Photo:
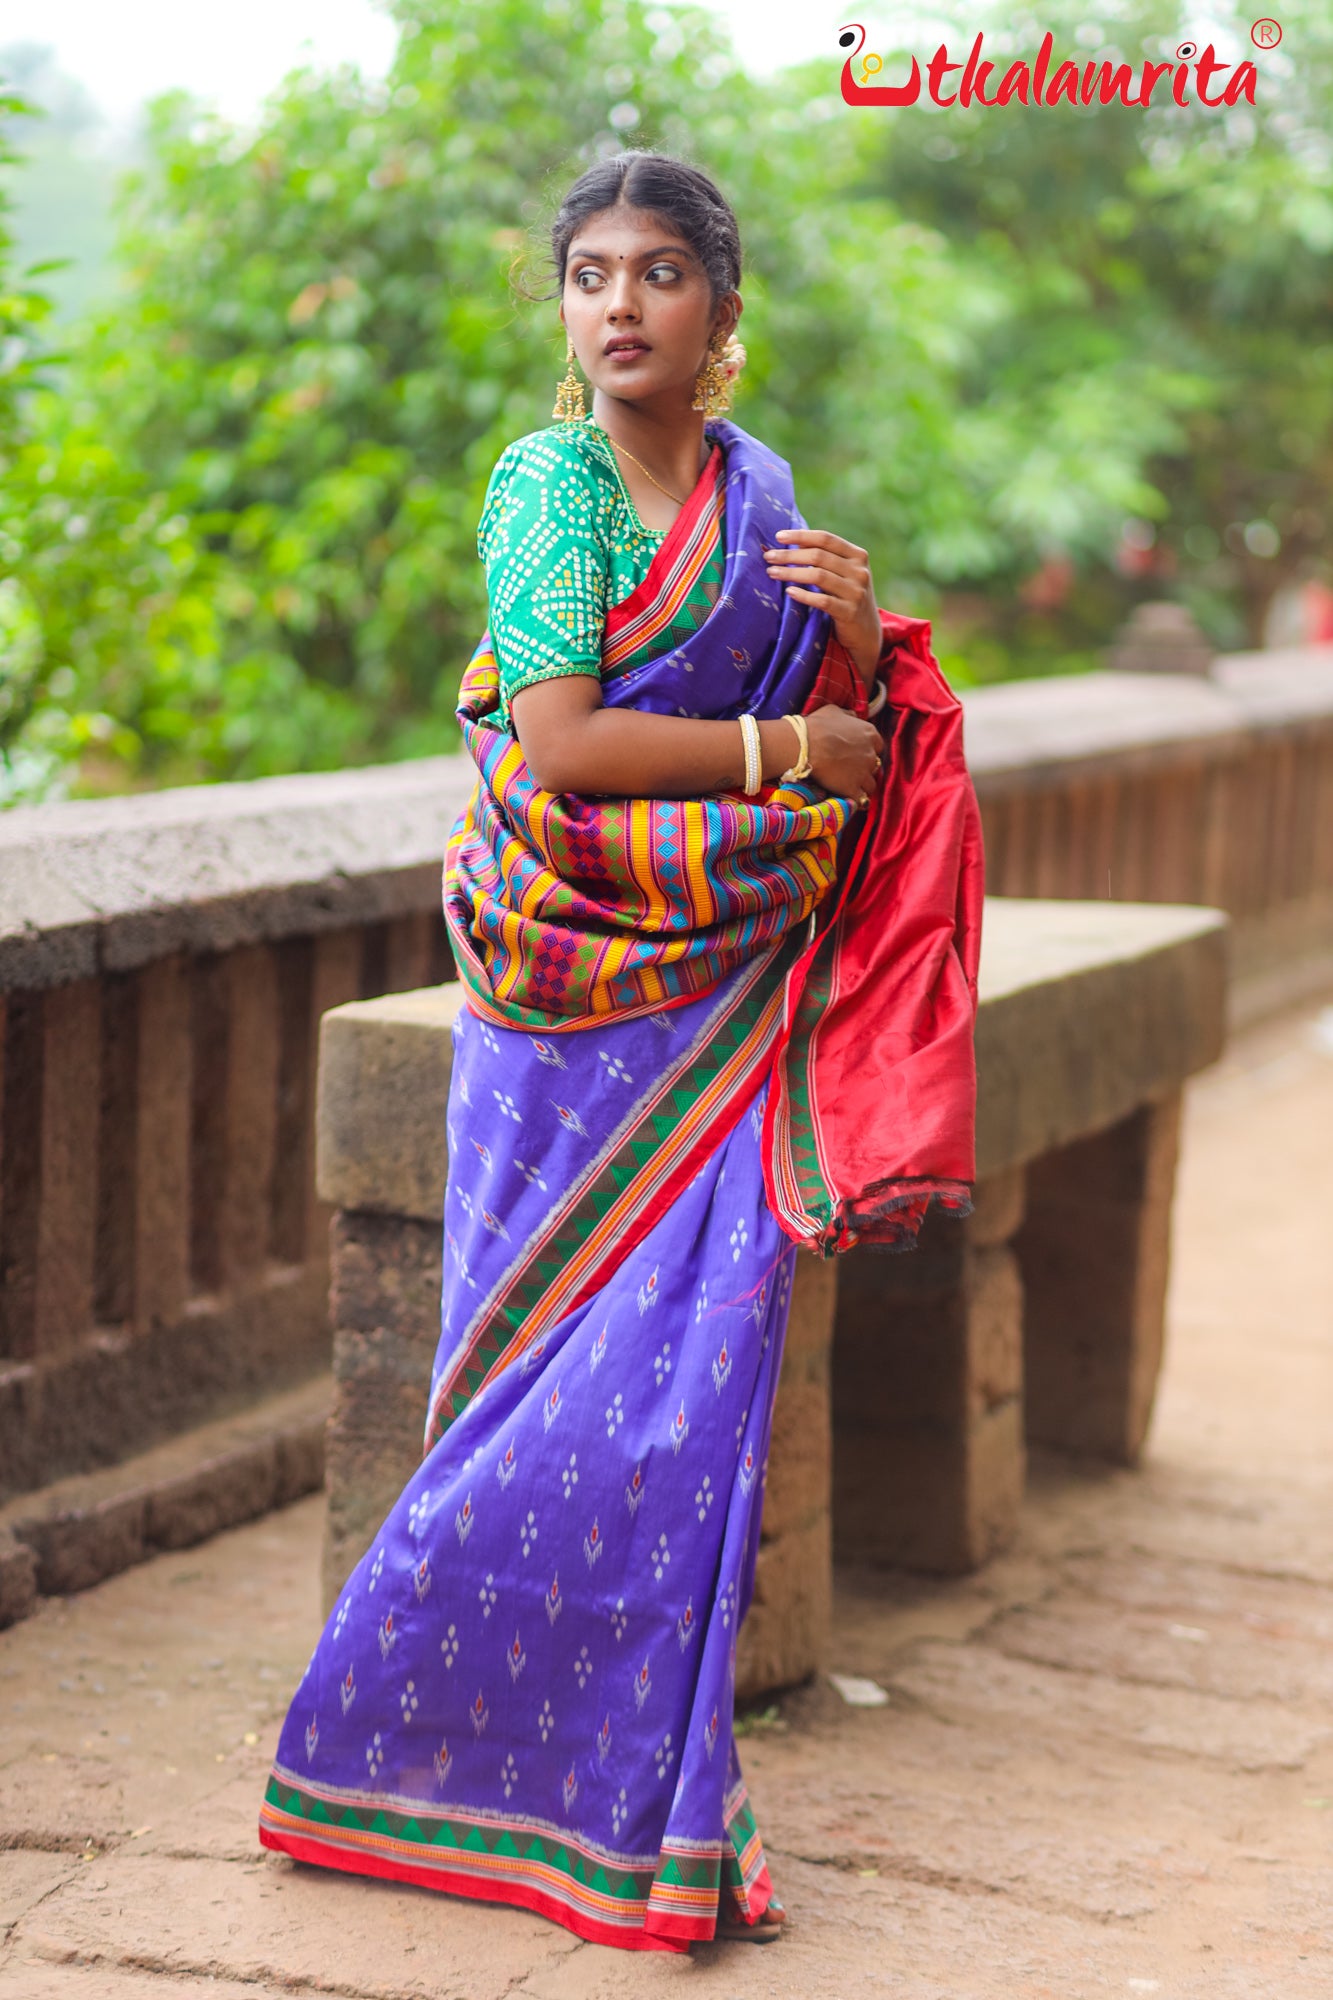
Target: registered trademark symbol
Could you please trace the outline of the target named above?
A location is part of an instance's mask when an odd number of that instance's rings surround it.
[[[1281,26],[1276,20],[1269,17],[1264,17],[1255,21],[1251,28],[1251,39],[1255,46],[1264,49],[1276,48],[1281,41],[1283,32]]]

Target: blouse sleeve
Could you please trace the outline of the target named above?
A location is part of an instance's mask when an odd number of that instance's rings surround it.
[[[507,718],[512,697],[523,688],[543,680],[574,674],[600,676],[607,589],[608,556],[601,521],[602,496],[596,473],[572,445],[561,446],[540,433],[509,446],[498,461],[490,481],[478,531],[478,549],[485,567],[489,604],[489,627],[499,675],[502,714]]]

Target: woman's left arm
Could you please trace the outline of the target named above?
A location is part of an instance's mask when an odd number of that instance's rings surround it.
[[[776,530],[776,541],[784,545],[763,550],[769,575],[785,585],[789,596],[827,612],[833,622],[835,635],[853,658],[868,690],[873,688],[880,658],[883,636],[867,552],[829,531],[802,527]]]

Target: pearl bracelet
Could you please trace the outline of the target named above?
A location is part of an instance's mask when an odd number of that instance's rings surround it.
[[[742,713],[739,719],[743,739],[745,763],[744,790],[746,796],[754,796],[760,791],[762,783],[762,751],[758,723],[754,715],[750,713]]]

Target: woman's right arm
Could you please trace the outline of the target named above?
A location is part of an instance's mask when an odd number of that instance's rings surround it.
[[[563,443],[539,434],[509,447],[494,468],[479,529],[478,548],[486,568],[491,635],[504,696],[525,758],[539,785],[554,793],[632,797],[691,798],[740,789],[744,782],[744,740],[737,721],[708,721],[603,707],[600,669],[607,583],[605,550],[599,519],[603,493],[593,469]],[[833,795],[855,798],[874,789],[880,740],[874,726],[829,706],[807,717],[813,778]],[[780,718],[759,723],[763,780],[771,783],[798,760],[796,729]]]
[[[554,793],[654,798],[696,798],[743,788],[745,759],[741,728],[735,720],[697,720],[602,706],[601,682],[583,674],[533,683],[512,698],[512,720],[528,766],[540,786]],[[874,726],[837,707],[824,707],[806,717],[814,781],[835,796],[855,799],[876,789],[881,738]],[[764,783],[773,783],[799,759],[799,742],[793,725],[781,718],[759,722]]]

